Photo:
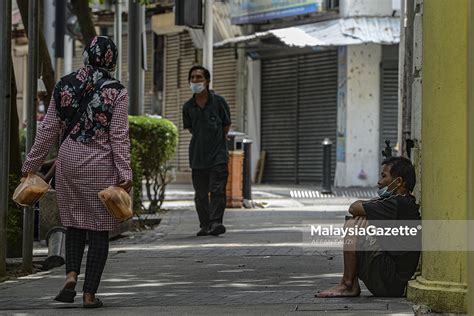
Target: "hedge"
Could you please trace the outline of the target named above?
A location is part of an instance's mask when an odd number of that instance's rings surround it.
[[[154,116],[129,116],[129,124],[131,144],[132,162],[132,167],[134,174],[134,208],[135,212],[140,211],[143,207],[141,192],[142,192],[142,180],[145,180],[145,187],[148,200],[150,204],[147,210],[153,212],[159,211],[164,199],[166,186],[170,181],[168,161],[174,157],[176,151],[178,140],[178,131],[175,125],[170,121],[166,119]]]

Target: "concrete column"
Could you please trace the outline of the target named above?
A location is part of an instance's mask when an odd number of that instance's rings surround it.
[[[467,83],[468,67],[467,62],[468,0],[451,1],[436,0],[423,2],[423,72],[422,129],[421,136],[423,143],[421,154],[421,165],[423,172],[421,178],[422,186],[422,220],[464,220],[468,218],[467,205],[468,197],[466,187],[468,183],[468,155],[467,94],[468,88]],[[435,312],[467,312],[467,252],[443,251],[424,251],[422,255],[421,275],[408,284],[407,299],[430,306]],[[453,232],[440,230],[438,238],[455,243],[460,240],[453,240]],[[423,235],[423,248],[434,247],[433,240],[429,236]]]
[[[261,99],[260,95],[261,73],[261,60],[252,60],[248,59],[247,62],[248,73],[247,94],[247,129],[246,131],[249,137],[253,141],[251,149],[251,155],[252,175],[254,175],[258,160],[260,156],[261,144]]]
[[[468,168],[468,189],[467,193],[468,197],[468,218],[470,221],[474,220],[474,93],[473,89],[469,89],[468,92]],[[469,23],[468,30],[468,86],[472,87],[474,83],[474,4],[471,0],[469,3],[468,19]],[[473,315],[474,313],[474,251],[470,251],[468,254],[467,275],[468,273],[468,314]],[[474,231],[470,229],[468,243],[470,249],[474,249]]]
[[[335,185],[340,187],[357,186],[374,186],[378,181],[380,156],[379,149],[380,89],[380,64],[382,56],[382,49],[380,45],[374,44],[347,46],[345,65],[339,61],[340,71],[346,71],[345,79],[339,73],[339,80],[345,82],[339,82],[339,88],[345,91],[343,95],[339,94],[338,121],[338,152]],[[340,107],[342,102],[345,107]]]
[[[237,130],[243,132],[247,133],[246,119],[245,121],[246,113],[246,107],[248,82],[248,78],[246,62],[246,53],[245,48],[241,47],[237,47],[237,58],[236,63],[237,67],[236,71],[237,79],[237,89],[236,100],[237,116],[235,119]]]

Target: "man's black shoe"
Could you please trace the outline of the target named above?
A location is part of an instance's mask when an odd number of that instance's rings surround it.
[[[224,225],[219,223],[216,223],[212,224],[210,231],[209,229],[209,234],[215,236],[217,236],[225,233],[226,231],[226,229]]]
[[[197,232],[196,236],[205,236],[209,235],[209,231],[206,229],[202,228],[199,232]]]

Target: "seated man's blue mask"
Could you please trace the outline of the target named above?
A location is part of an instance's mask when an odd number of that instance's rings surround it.
[[[388,185],[379,189],[378,188],[377,194],[378,194],[380,198],[387,198],[391,196],[396,189],[397,187],[390,191],[387,189],[399,178],[396,178]]]

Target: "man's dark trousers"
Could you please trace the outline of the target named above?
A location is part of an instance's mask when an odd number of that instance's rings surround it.
[[[195,192],[195,203],[200,223],[200,227],[203,229],[208,229],[212,224],[217,223],[222,224],[226,201],[225,193],[228,175],[228,168],[227,164],[220,164],[208,169],[192,169],[192,179]]]

